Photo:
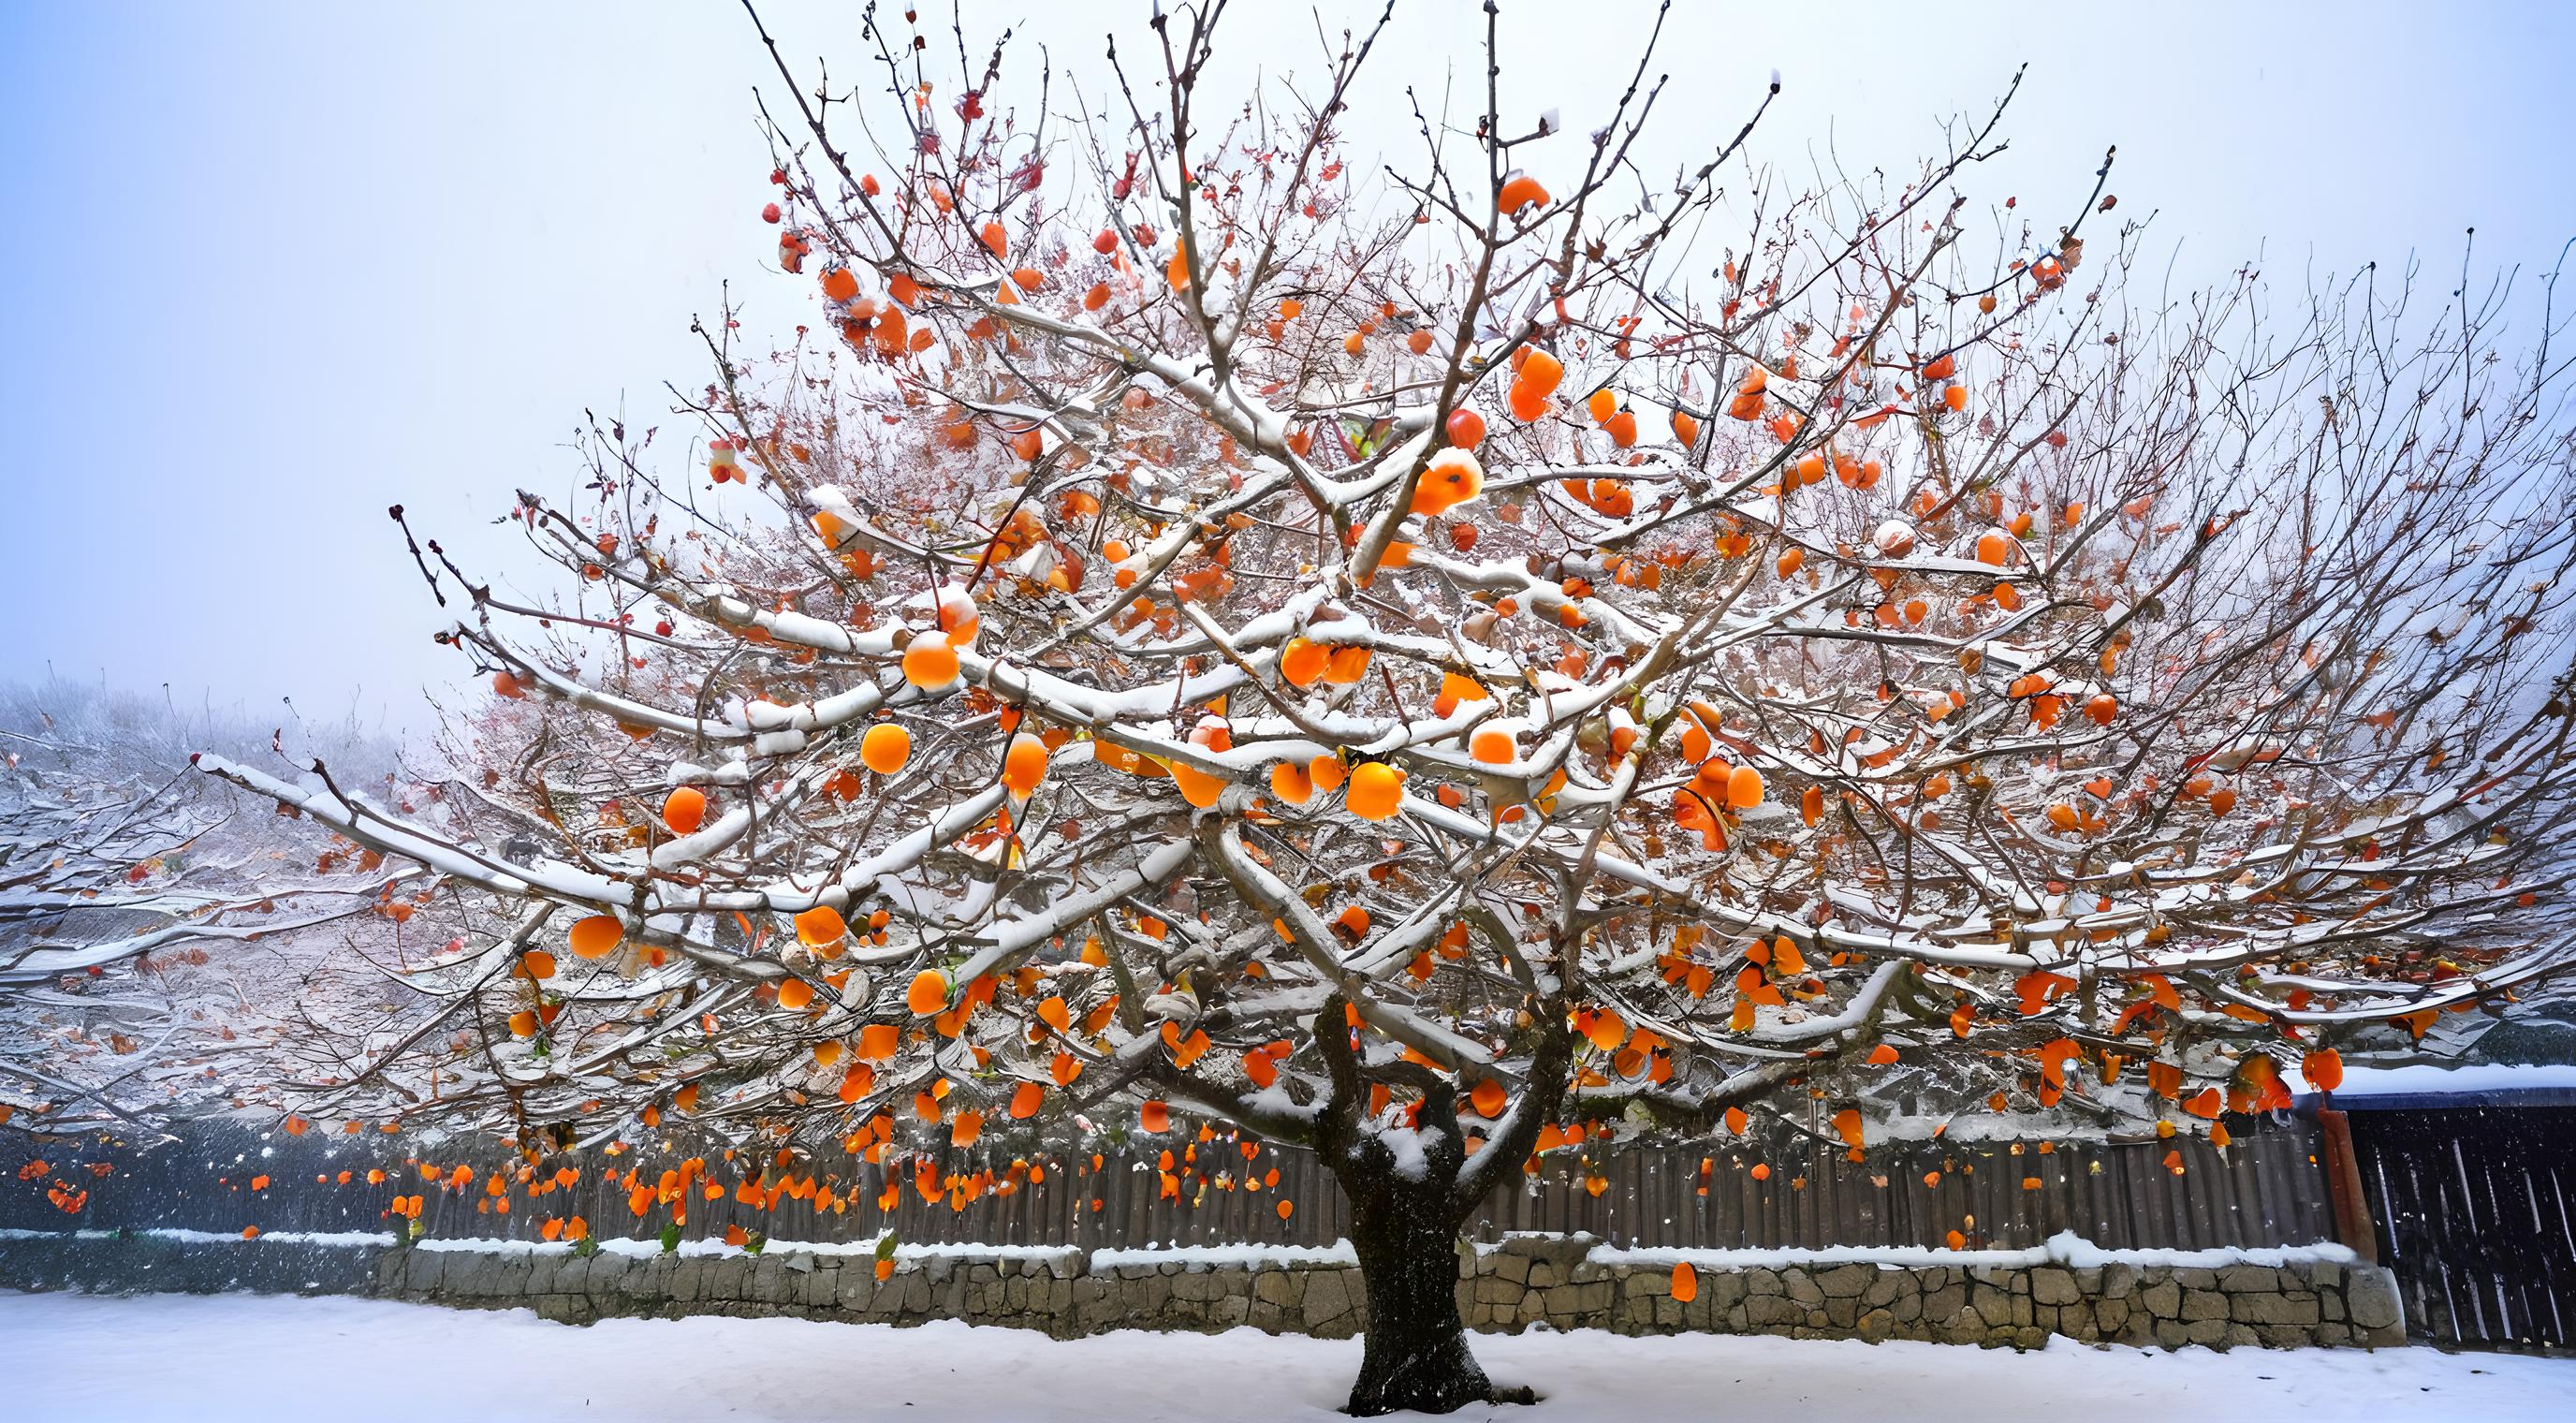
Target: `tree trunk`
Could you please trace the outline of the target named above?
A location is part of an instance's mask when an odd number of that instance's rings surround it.
[[[1422,1093],[1401,1158],[1390,1127],[1371,1125],[1362,1115],[1372,1096],[1358,1063],[1354,1032],[1358,1019],[1338,992],[1327,999],[1315,1022],[1315,1036],[1333,1081],[1333,1093],[1315,1126],[1312,1143],[1339,1183],[1350,1209],[1351,1237],[1363,1281],[1368,1313],[1362,1366],[1345,1411],[1361,1417],[1405,1410],[1441,1415],[1479,1403],[1537,1401],[1528,1388],[1496,1391],[1472,1355],[1458,1306],[1460,1228],[1479,1200],[1502,1179],[1515,1179],[1542,1121],[1556,1108],[1570,1064],[1573,1038],[1561,1003],[1550,999],[1530,1076],[1535,1087],[1472,1163],[1466,1157],[1452,1078],[1403,1063],[1378,1064],[1375,1073]]]
[[[1362,1367],[1346,1408],[1354,1416],[1374,1416],[1405,1409],[1438,1414],[1493,1400],[1496,1393],[1469,1348],[1456,1300],[1459,1281],[1457,1238],[1463,1218],[1444,1183],[1406,1181],[1376,1162],[1351,1165],[1342,1180],[1352,1208],[1351,1233],[1368,1303]],[[1361,1172],[1378,1179],[1352,1180]]]

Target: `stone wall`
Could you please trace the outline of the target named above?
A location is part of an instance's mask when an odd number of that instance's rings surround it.
[[[1471,1329],[1518,1329],[1543,1319],[1555,1328],[1600,1327],[1624,1333],[1705,1332],[1821,1337],[1897,1338],[2031,1348],[2057,1334],[2081,1341],[2172,1347],[2403,1345],[2406,1336],[2393,1277],[2378,1267],[2316,1261],[2195,1268],[2159,1264],[1890,1266],[1856,1262],[1698,1271],[1696,1298],[1686,1303],[1673,1297],[1669,1264],[1623,1263],[1618,1251],[1606,1262],[1580,1240],[1516,1240],[1481,1254],[1460,1293]]]
[[[869,1255],[773,1249],[758,1256],[492,1251],[253,1242],[181,1245],[144,1238],[0,1240],[0,1287],[129,1290],[237,1288],[356,1293],[476,1308],[533,1308],[546,1318],[581,1324],[604,1316],[775,1315],[908,1325],[939,1318],[1034,1329],[1067,1338],[1121,1327],[1204,1332],[1246,1325],[1271,1332],[1348,1338],[1363,1327],[1365,1303],[1357,1269],[1328,1255],[1234,1261],[1120,1251],[1095,1263],[1076,1250],[1003,1253],[912,1247],[882,1281]],[[2316,1262],[2195,1268],[2151,1264],[1883,1266],[1863,1262],[1699,1271],[1697,1297],[1686,1303],[1672,1296],[1670,1263],[1628,1257],[1573,1238],[1519,1238],[1463,1252],[1459,1300],[1472,1329],[1514,1332],[1542,1322],[1555,1329],[1599,1328],[1630,1334],[1698,1331],[2039,1346],[2054,1332],[2079,1340],[2167,1346],[2400,1345],[2406,1340],[2393,1279],[2377,1267]]]

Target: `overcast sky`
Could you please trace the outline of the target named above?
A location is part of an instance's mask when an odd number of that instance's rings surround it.
[[[492,523],[520,486],[559,496],[577,477],[566,440],[586,409],[667,420],[662,381],[704,379],[688,324],[732,279],[753,331],[784,331],[811,312],[812,284],[777,276],[752,87],[777,85],[738,5],[725,0],[387,4],[0,2],[0,409],[14,450],[0,472],[0,680],[59,674],[261,708],[287,693],[303,708],[412,722],[457,663],[429,640],[441,622],[383,511],[396,501],[477,569],[528,570]],[[1776,66],[1786,85],[1756,153],[1799,172],[1829,139],[1848,165],[1911,169],[1949,114],[1990,104],[2024,60],[2031,73],[2006,129],[2012,154],[1971,178],[1979,209],[2012,193],[2049,214],[2080,198],[2113,142],[2123,213],[2157,212],[2155,249],[2185,281],[2208,281],[2257,255],[2282,282],[2420,255],[2447,291],[2473,225],[2477,266],[2545,271],[2576,228],[2571,6],[2505,4],[1768,5],[1681,0],[1657,68],[1673,75],[1643,167],[1660,174],[1735,129]],[[1653,7],[1638,0],[1504,1],[1505,109],[1521,123],[1555,105],[1576,134],[1595,125],[1626,78]],[[1350,127],[1355,149],[1404,151],[1403,87],[1476,82],[1477,0],[1404,0]],[[1142,55],[1151,0],[966,0],[971,43],[1008,24],[1097,93],[1106,31]],[[1229,94],[1267,70],[1317,70],[1316,10],[1273,0],[1239,0],[1220,39]],[[764,4],[789,56],[859,76],[856,0]],[[1322,22],[1335,32],[1378,7],[1327,0]]]

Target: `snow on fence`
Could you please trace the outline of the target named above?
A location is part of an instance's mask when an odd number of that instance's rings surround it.
[[[406,1227],[384,1213],[396,1194],[422,1196],[421,1226],[429,1237],[536,1239],[546,1220],[582,1216],[596,1236],[655,1238],[671,1216],[667,1205],[632,1211],[625,1172],[649,1182],[690,1155],[705,1155],[719,1198],[691,1191],[683,1239],[721,1238],[732,1225],[787,1241],[865,1243],[889,1229],[905,1244],[976,1243],[1103,1250],[1236,1244],[1326,1249],[1349,1232],[1339,1191],[1311,1152],[1266,1143],[1141,1136],[1100,1158],[1019,1147],[942,1154],[940,1174],[1006,1171],[1015,1159],[1042,1168],[1007,1193],[989,1191],[961,1211],[919,1193],[909,1164],[897,1167],[901,1203],[882,1213],[883,1170],[840,1154],[802,1166],[842,1205],[818,1211],[812,1197],[782,1197],[765,1212],[735,1198],[740,1171],[717,1151],[676,1140],[584,1160],[573,1184],[532,1198],[521,1185],[491,1197],[488,1172],[505,1158],[487,1147],[315,1129],[303,1135],[205,1121],[150,1149],[97,1134],[55,1138],[0,1132],[0,1229],[165,1228],[226,1233],[381,1231]],[[2230,1120],[2235,1143],[2221,1151],[2191,1138],[2133,1144],[1946,1141],[1880,1143],[1852,1163],[1839,1145],[1788,1136],[1676,1146],[1599,1142],[1549,1153],[1540,1172],[1490,1200],[1470,1230],[1488,1244],[1512,1233],[1587,1234],[1622,1249],[2033,1248],[2068,1230],[2109,1249],[2199,1249],[2301,1245],[2335,1238],[2311,1122]],[[422,1165],[474,1168],[461,1188],[424,1182]]]

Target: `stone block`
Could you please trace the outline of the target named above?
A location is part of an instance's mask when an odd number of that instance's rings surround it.
[[[1132,1317],[1140,1322],[1159,1318],[1166,1312],[1173,1298],[1175,1278],[1157,1273],[1124,1283],[1121,1291]]]
[[[496,1255],[480,1252],[457,1252],[450,1255],[446,1271],[446,1290],[450,1293],[477,1299],[488,1299],[502,1295],[503,1260]]]
[[[2030,1271],[2032,1296],[2038,1304],[2052,1306],[2072,1304],[2083,1298],[2076,1277],[2070,1271],[2059,1267],[2041,1267]]]
[[[584,1325],[591,1323],[597,1316],[587,1297],[578,1294],[548,1293],[536,1297],[535,1309],[540,1318],[557,1323]]]
[[[1832,1267],[1816,1275],[1816,1283],[1826,1298],[1859,1298],[1870,1288],[1876,1275],[1882,1273],[1870,1264],[1851,1263]]]
[[[2345,1302],[2350,1321],[2363,1342],[2372,1347],[2384,1347],[2404,1344],[2406,1338],[2402,1303],[2393,1275],[2383,1267],[2354,1267],[2348,1273],[2345,1286]]]
[[[2280,1272],[2268,1267],[2248,1265],[2227,1267],[2218,1274],[2218,1288],[2228,1293],[2276,1293],[2283,1287]]]
[[[1615,1297],[1615,1288],[1611,1280],[1601,1279],[1563,1285],[1547,1292],[1547,1308],[1551,1317],[1561,1313],[1576,1319],[1587,1319],[1596,1315],[1606,1315],[1611,1308]]]
[[[1076,1286],[1073,1312],[1075,1333],[1086,1334],[1117,1326],[1124,1318],[1124,1305],[1118,1291],[1123,1287],[1117,1278],[1109,1276],[1094,1276],[1070,1282]]]
[[[1991,1327],[1977,1310],[1963,1307],[1936,1325],[1936,1337],[1944,1342],[1959,1344],[1982,1343]]]
[[[2179,1317],[2187,1323],[2211,1319],[2226,1320],[2230,1312],[2228,1297],[2214,1290],[2190,1290],[2183,1295]]]
[[[2313,1326],[2321,1322],[2321,1312],[2314,1296],[2301,1299],[2282,1294],[2243,1293],[2231,1296],[2231,1316],[2237,1321],[2256,1325]]]
[[[2012,1309],[2013,1297],[1997,1285],[1980,1282],[1971,1287],[1970,1305],[1989,1327],[2004,1327],[2015,1323]]]
[[[1347,1335],[1358,1297],[1356,1271],[1347,1269],[1316,1270],[1309,1275],[1302,1303],[1302,1318],[1308,1328],[1318,1330],[1329,1325],[1341,1325]]]
[[[1757,1329],[1769,1329],[1793,1326],[1804,1322],[1805,1310],[1781,1295],[1751,1294],[1744,1302],[1746,1320],[1751,1327]]]

